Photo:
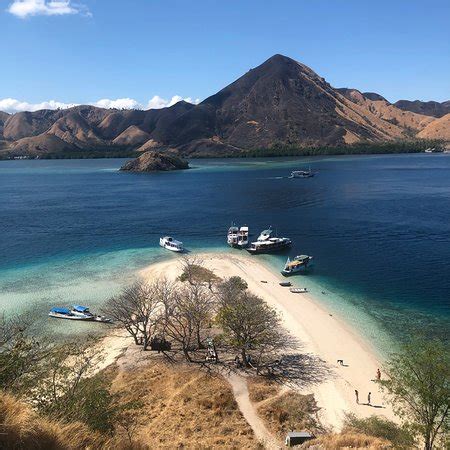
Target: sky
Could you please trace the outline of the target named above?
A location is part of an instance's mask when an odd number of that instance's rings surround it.
[[[167,106],[181,99],[198,102],[213,94],[274,54],[280,53],[305,63],[335,87],[350,87],[365,91],[377,92],[393,102],[399,99],[445,101],[450,99],[450,0],[219,0],[0,0],[0,26],[2,41],[0,80],[0,110],[11,112],[86,103],[107,107],[142,108]]]

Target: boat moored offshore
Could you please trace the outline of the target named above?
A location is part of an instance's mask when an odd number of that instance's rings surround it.
[[[246,226],[242,226],[239,228],[233,224],[229,229],[227,235],[227,242],[231,247],[244,248],[248,245],[249,228]]]
[[[291,178],[305,178],[314,177],[315,173],[311,171],[311,168],[307,169],[309,170],[302,170],[292,171],[290,176],[288,177]]]
[[[272,237],[273,233],[273,229],[270,227],[267,229],[262,231],[259,236],[258,235],[257,241],[265,241]]]
[[[50,317],[57,318],[73,320],[89,321],[93,321],[93,317],[90,313],[90,315],[86,315],[81,313],[75,313],[71,310],[67,308],[66,308],[55,307],[50,310],[49,315]]]
[[[304,255],[300,255],[293,258],[292,260],[288,257],[284,267],[281,273],[285,276],[287,276],[306,271],[306,270],[310,263],[313,258],[312,256]]]
[[[165,236],[165,237],[160,238],[160,246],[166,249],[176,252],[183,252],[184,250],[183,243],[169,236]]]
[[[270,227],[268,230],[264,230],[260,235],[256,241],[251,243],[247,249],[248,252],[254,254],[265,253],[269,253],[281,251],[290,247],[292,243],[291,239],[283,237],[273,237],[273,231]]]

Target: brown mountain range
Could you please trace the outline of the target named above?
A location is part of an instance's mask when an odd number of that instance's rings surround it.
[[[45,156],[63,154],[67,156],[81,156],[93,151],[117,155],[117,152],[144,151],[149,149],[174,150],[184,155],[199,156],[203,155],[218,156],[231,153],[236,154],[251,150],[269,148],[278,145],[298,148],[324,146],[333,147],[361,143],[381,143],[424,138],[448,139],[448,120],[444,120],[438,125],[432,125],[443,118],[450,103],[399,101],[393,105],[377,93],[362,93],[355,89],[335,89],[307,66],[282,55],[275,55],[214,95],[197,105],[180,102],[171,107],[157,110],[118,110],[97,108],[93,106],[78,106],[63,110],[44,110],[33,112],[22,112],[11,115],[0,113],[0,142],[4,142],[0,154],[12,156],[16,155]]]

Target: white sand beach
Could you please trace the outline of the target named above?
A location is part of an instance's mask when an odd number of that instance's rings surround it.
[[[280,312],[286,329],[302,343],[301,351],[313,354],[321,358],[330,368],[330,377],[325,381],[303,388],[301,393],[313,393],[320,407],[322,422],[336,429],[340,428],[345,412],[352,412],[361,417],[365,417],[375,414],[394,419],[392,411],[383,401],[382,395],[373,380],[381,363],[364,340],[340,318],[331,314],[310,294],[293,294],[286,288],[279,285],[284,278],[267,267],[254,256],[236,252],[236,254],[222,253],[204,253],[196,254],[207,268],[213,270],[215,274],[223,278],[236,275],[245,279],[251,291],[265,299],[267,303],[274,307]],[[149,281],[162,275],[173,280],[181,273],[180,259],[175,258],[153,264],[139,273]],[[355,388],[359,391],[360,405],[355,402]],[[371,392],[371,406],[367,405],[367,394]],[[343,359],[345,366],[337,364],[338,359]]]

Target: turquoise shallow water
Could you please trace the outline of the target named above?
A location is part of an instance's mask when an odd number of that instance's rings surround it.
[[[95,310],[108,298],[134,279],[136,271],[168,254],[157,245],[160,234],[173,234],[193,250],[228,250],[224,243],[226,230],[232,220],[247,223],[255,235],[270,224],[295,241],[291,254],[306,253],[315,255],[315,269],[309,276],[297,278],[299,284],[309,286],[325,305],[355,326],[379,349],[391,349],[392,342],[418,332],[444,339],[450,334],[450,280],[447,274],[450,268],[450,159],[444,155],[301,158],[262,160],[202,160],[193,162],[194,169],[183,172],[148,175],[119,173],[120,160],[56,161],[0,161],[0,309],[7,313],[31,311],[36,319],[35,330],[71,334],[99,328],[94,324],[81,324],[47,319],[46,313],[52,305],[89,304]],[[310,166],[319,173],[314,179],[288,180],[289,171]],[[278,271],[287,255],[258,257]]]

